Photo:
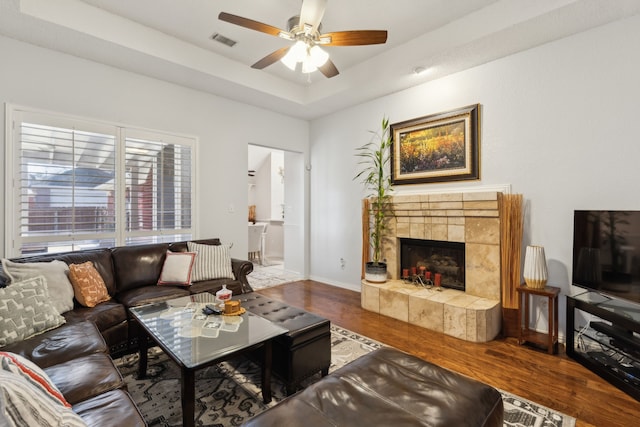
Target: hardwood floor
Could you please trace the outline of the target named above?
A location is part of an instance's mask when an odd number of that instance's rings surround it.
[[[359,293],[313,281],[307,280],[282,285],[257,291],[265,296],[282,301],[328,318],[332,323],[412,354],[441,366],[464,374],[504,390],[523,397],[577,418],[577,427],[592,426],[640,426],[640,403],[566,356],[563,349],[559,355],[549,355],[544,352],[518,345],[515,338],[500,338],[491,342],[479,344],[467,342],[361,309]]]

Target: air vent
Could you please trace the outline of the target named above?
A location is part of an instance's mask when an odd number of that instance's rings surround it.
[[[216,33],[211,36],[211,39],[223,44],[224,44],[230,47],[233,47],[237,42],[222,35],[218,33]]]

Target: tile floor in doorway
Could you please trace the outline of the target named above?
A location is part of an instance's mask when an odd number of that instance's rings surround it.
[[[257,262],[253,260],[254,268],[253,272],[248,275],[248,281],[254,290],[262,289],[302,279],[302,277],[297,273],[285,270],[283,262],[280,260],[268,260],[265,265],[261,265]]]

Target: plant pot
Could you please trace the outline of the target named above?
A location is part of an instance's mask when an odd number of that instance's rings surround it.
[[[365,280],[369,282],[378,283],[383,283],[387,281],[387,264],[382,262],[375,263],[373,262],[367,262],[365,266]]]

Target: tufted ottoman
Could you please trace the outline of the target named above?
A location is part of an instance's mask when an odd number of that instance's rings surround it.
[[[272,300],[257,293],[253,292],[235,296],[231,299],[240,301],[242,306],[247,310],[289,330],[289,332],[278,337],[273,340],[273,371],[285,380],[287,394],[290,395],[296,391],[301,381],[321,371],[322,376],[328,375],[328,371],[331,361],[331,337],[329,320],[303,310],[278,301]]]
[[[503,427],[503,404],[500,392],[488,385],[440,367],[413,356],[392,348],[381,348],[365,355],[333,372],[299,393],[286,399],[246,422],[244,427],[269,427],[292,426],[318,427],[359,426]]]

